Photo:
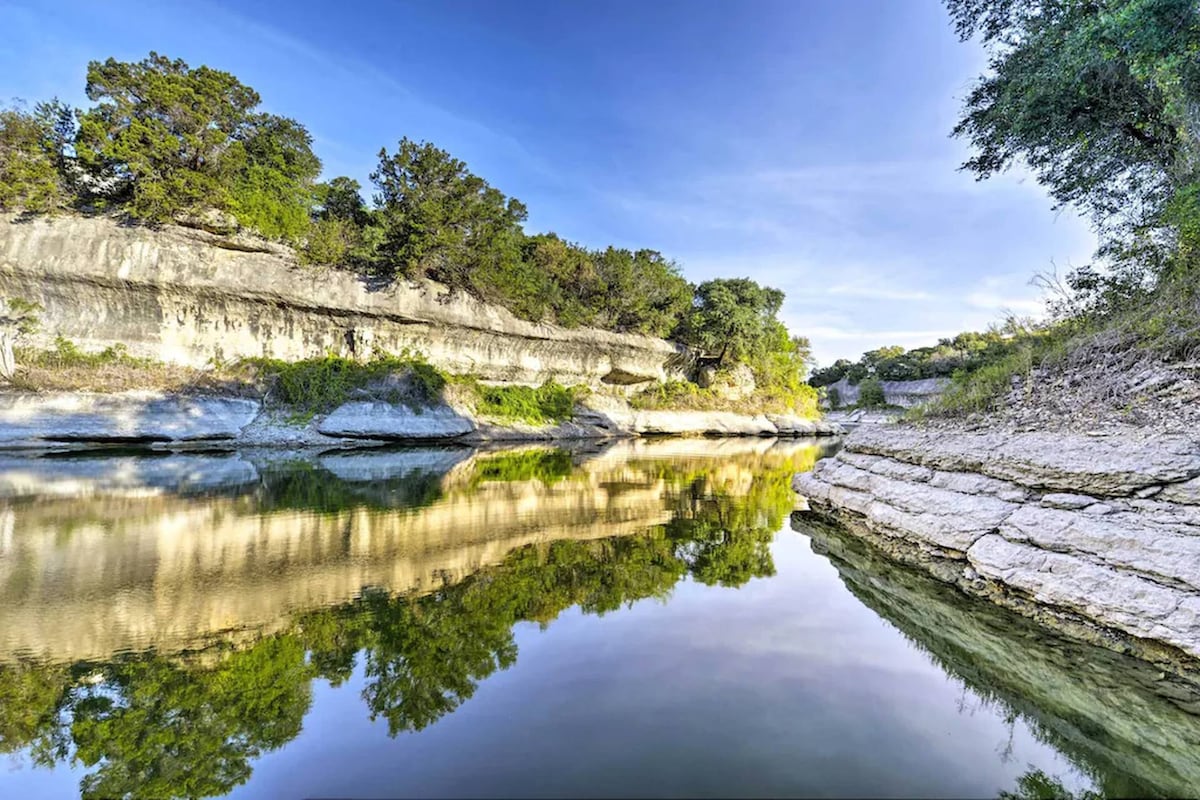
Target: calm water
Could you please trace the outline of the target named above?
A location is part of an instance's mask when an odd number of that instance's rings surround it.
[[[584,451],[530,449],[485,453],[462,449],[368,451],[287,461],[234,453],[159,456],[114,452],[78,457],[0,459],[0,753],[0,797],[167,796],[287,797],[729,795],[1018,797],[1195,794],[1200,784],[1200,695],[1194,686],[1114,654],[1057,639],[998,609],[886,561],[868,547],[794,509],[788,479],[821,455],[816,444],[662,440]]]

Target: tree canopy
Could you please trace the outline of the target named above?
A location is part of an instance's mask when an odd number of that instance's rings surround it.
[[[371,203],[365,203],[361,184],[345,175],[318,182],[322,167],[307,129],[296,120],[261,111],[261,96],[230,73],[153,53],[139,62],[93,61],[88,65],[86,91],[91,107],[75,110],[57,102],[0,111],[0,209],[42,213],[64,208],[113,209],[150,224],[178,221],[227,229],[230,218],[247,231],[292,244],[307,264],[358,270],[376,280],[427,279],[506,307],[524,319],[681,339],[704,350],[721,349],[721,364],[771,355],[775,362],[764,374],[791,370],[797,353],[807,353],[776,319],[783,293],[743,279],[692,286],[672,259],[651,248],[585,247],[550,233],[525,233],[526,206],[471,171],[465,162],[431,143],[402,137],[394,150],[381,149],[371,175]]]
[[[954,134],[970,142],[975,152],[963,167],[983,179],[1018,163],[1027,165],[1058,202],[1076,206],[1090,214],[1102,236],[1101,255],[1110,263],[1111,281],[1094,270],[1077,273],[1068,281],[1071,288],[1093,297],[1111,290],[1127,295],[1173,268],[1190,269],[1200,236],[1198,193],[1200,165],[1200,8],[1191,0],[945,0],[956,30],[963,39],[978,38],[989,51],[988,71],[980,77],[968,95]]]
[[[192,69],[183,61],[153,53],[140,62],[105,61],[88,64],[86,93],[96,105],[79,113],[79,130],[73,146],[80,166],[93,178],[94,195],[121,202],[130,215],[153,222],[171,221],[180,214],[215,209],[232,212],[240,223],[270,237],[293,237],[304,231],[313,205],[312,185],[322,165],[311,149],[311,136],[298,121],[256,111],[260,96],[229,73],[203,66]]]

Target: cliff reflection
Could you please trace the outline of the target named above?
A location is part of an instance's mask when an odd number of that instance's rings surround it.
[[[792,506],[789,477],[819,456],[815,444],[675,441],[623,443],[593,454],[541,449],[489,454],[462,450],[417,450],[331,455],[304,462],[262,463],[240,456],[118,457],[0,463],[3,525],[0,553],[0,753],[23,751],[37,765],[67,762],[89,768],[80,788],[86,797],[219,795],[248,780],[255,758],[294,739],[311,704],[311,684],[318,677],[339,685],[361,662],[366,678],[363,700],[371,717],[385,719],[392,734],[426,727],[471,697],[479,681],[518,658],[512,628],[520,620],[547,623],[568,607],[599,615],[642,598],[665,596],[682,577],[730,587],[775,572],[768,545]]]
[[[813,550],[829,559],[849,591],[923,650],[943,670],[1010,720],[1024,719],[1038,738],[1062,752],[1098,789],[1071,793],[1055,777],[1033,768],[999,796],[1013,800],[1040,798],[1163,797],[1195,796],[1200,777],[1200,684],[1164,673],[1146,663],[1108,650],[1054,636],[1042,627],[986,601],[973,599],[923,573],[898,564],[862,541],[815,515],[797,514],[792,516],[792,528],[810,537]]]

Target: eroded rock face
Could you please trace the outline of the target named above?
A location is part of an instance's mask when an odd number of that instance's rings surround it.
[[[152,393],[99,394],[79,392],[50,394],[12,393],[0,394],[0,446],[35,440],[66,441],[177,441],[233,439],[259,414],[260,403],[255,400],[227,397],[201,397],[163,396]]]
[[[647,434],[790,437],[836,435],[842,431],[836,424],[783,416],[746,415],[729,412],[679,411],[636,411],[614,399],[595,408],[580,404],[571,419],[539,425],[477,417],[468,406],[444,404],[418,409],[382,401],[352,400],[311,419],[297,418],[282,407],[264,408],[260,401],[234,397],[165,395],[152,392],[101,394],[76,392],[42,393],[0,392],[0,450],[8,449],[83,446],[92,442],[178,443],[217,440],[253,447],[330,447],[399,440],[408,441],[451,440],[467,442],[622,438]]]
[[[251,251],[226,237],[181,227],[156,230],[120,225],[106,218],[64,217],[18,223],[0,216],[0,294],[42,304],[41,333],[50,342],[61,334],[89,351],[123,343],[132,355],[201,367],[211,360],[265,355],[290,361],[332,353],[349,357],[368,357],[377,352],[417,351],[441,369],[491,380],[537,385],[551,378],[565,384],[630,385],[685,376],[690,359],[685,349],[656,338],[527,322],[502,309],[430,282],[376,286],[347,271],[305,269],[276,247]]]
[[[318,424],[318,431],[324,435],[387,439],[440,439],[457,437],[475,430],[475,422],[446,406],[424,409],[418,412],[405,406],[376,401],[356,401],[346,403],[337,408]]]
[[[1193,657],[1200,657],[1200,507],[1195,506],[1200,465],[1200,444],[1180,435],[1143,437],[1026,433],[1012,435],[918,430],[897,426],[873,426],[855,430],[837,456],[819,462],[812,473],[797,475],[793,487],[819,509],[832,509],[875,535],[911,542],[941,557],[959,560],[959,573],[945,577],[995,599],[1006,593],[1139,640],[1168,645]]]

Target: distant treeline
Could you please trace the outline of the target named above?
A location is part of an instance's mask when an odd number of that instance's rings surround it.
[[[992,363],[1010,354],[1018,342],[1027,336],[1014,325],[982,333],[974,332],[961,333],[951,338],[942,338],[936,346],[907,350],[899,346],[884,347],[865,353],[856,363],[842,358],[827,367],[814,370],[809,380],[810,385],[816,387],[829,386],[845,378],[854,386],[871,377],[881,380],[900,381],[952,376],[956,373],[970,373],[982,366]]]
[[[77,110],[56,100],[0,110],[0,208],[43,214],[60,209],[121,212],[148,225],[190,219],[211,229],[240,227],[289,244],[310,264],[348,268],[382,279],[427,277],[507,308],[525,319],[666,337],[694,346],[720,367],[737,362],[788,372],[788,384],[803,383],[808,342],[791,337],[777,317],[784,294],[746,279],[720,279],[693,286],[680,273],[678,265],[655,250],[588,249],[551,233],[525,234],[526,209],[433,144],[402,138],[394,151],[380,150],[371,204],[365,203],[358,182],[345,176],[318,182],[322,167],[306,127],[295,120],[259,111],[260,95],[229,73],[152,53],[141,62],[97,61],[88,65],[86,92],[93,105]]]

